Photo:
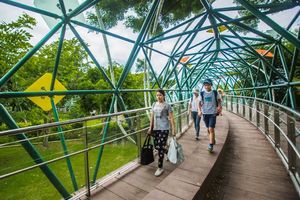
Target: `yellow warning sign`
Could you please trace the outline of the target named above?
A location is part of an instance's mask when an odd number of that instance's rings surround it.
[[[25,92],[35,92],[46,91],[50,91],[50,87],[52,78],[52,74],[50,73],[46,73],[41,77],[25,90]],[[52,109],[50,98],[47,96],[39,96],[35,97],[28,97],[28,99],[29,99],[44,110],[44,111],[48,111]],[[67,90],[56,78],[53,91],[65,91]],[[55,105],[61,100],[63,99],[65,95],[54,95],[53,98]]]

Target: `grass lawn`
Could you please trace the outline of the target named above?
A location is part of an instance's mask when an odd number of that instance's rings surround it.
[[[26,199],[30,200],[35,199],[61,199],[60,195],[39,168],[37,168],[26,172],[0,180],[0,193],[1,199]],[[121,144],[113,144],[105,146],[97,178],[99,178],[120,167],[137,157],[137,147],[133,144],[129,142],[125,142]],[[15,147],[0,148],[0,174],[2,175],[33,164],[34,163],[21,146]],[[56,162],[49,165],[52,170],[67,189],[72,194],[74,191],[65,159],[60,161]],[[79,189],[84,186],[85,175],[84,166],[84,158],[83,154],[79,154],[79,155],[71,157],[71,161],[76,178]],[[46,160],[52,159],[63,155],[60,142],[49,143],[49,148],[46,148],[41,145],[34,145]],[[89,152],[90,177],[92,178],[99,149],[96,149]],[[73,152],[82,149],[83,147],[82,141],[67,141],[69,152]]]

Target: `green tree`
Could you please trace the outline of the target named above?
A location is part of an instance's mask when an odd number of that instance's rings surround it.
[[[97,6],[102,16],[103,21],[106,29],[116,26],[118,22],[123,21],[126,27],[133,29],[134,32],[138,32],[143,24],[145,18],[149,12],[152,0],[132,0],[128,1],[120,0],[104,0],[99,2]],[[179,23],[194,14],[198,14],[202,11],[203,7],[199,0],[179,0],[175,1],[171,0],[165,0],[159,17],[160,18],[156,33],[162,32],[163,28],[167,28],[171,25],[174,25]],[[89,13],[88,18],[91,24],[98,26],[97,16],[93,13]],[[210,0],[211,3],[215,0]]]

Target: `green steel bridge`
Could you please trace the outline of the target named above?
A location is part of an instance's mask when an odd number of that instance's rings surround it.
[[[95,7],[101,0],[86,0],[72,10],[66,8],[64,0],[54,1],[60,8],[60,14],[44,9],[28,5],[18,1],[0,0],[1,5],[9,5],[13,9],[17,8],[36,13],[58,21],[48,33],[4,74],[1,74],[0,87],[4,88],[8,81],[23,67],[25,63],[45,45],[54,34],[59,33],[59,41],[48,91],[16,91],[0,90],[1,102],[30,97],[49,97],[55,122],[21,128],[17,124],[10,110],[4,104],[0,104],[0,120],[10,129],[0,132],[0,137],[14,136],[16,141],[0,144],[0,155],[9,154],[10,149],[21,145],[24,153],[19,156],[29,156],[31,161],[0,174],[1,185],[8,185],[22,191],[24,196],[31,192],[31,199],[43,197],[34,196],[34,190],[14,186],[15,177],[24,177],[39,173],[44,184],[52,188],[50,192],[56,193],[58,198],[71,199],[93,198],[104,199],[209,199],[207,194],[219,193],[209,189],[223,172],[219,162],[226,162],[226,152],[235,152],[230,145],[248,144],[251,151],[244,150],[241,161],[234,160],[229,162],[246,162],[260,158],[269,162],[269,171],[274,171],[275,177],[274,182],[283,187],[278,189],[274,184],[266,185],[266,194],[245,195],[241,190],[224,187],[233,192],[227,199],[264,199],[299,199],[300,189],[299,165],[300,161],[299,141],[300,127],[300,80],[296,75],[300,68],[299,50],[300,46],[300,32],[298,23],[297,36],[290,30],[300,18],[299,0],[253,5],[246,0],[236,0],[239,5],[220,8],[214,8],[214,1],[198,0],[202,8],[199,13],[158,34],[154,34],[159,23],[161,10],[167,1],[161,0],[153,0],[136,39],[131,39],[104,29],[103,25],[98,27],[76,20],[77,16]],[[155,96],[153,95],[157,88],[164,88],[167,93],[167,101],[173,105],[176,121],[177,137],[181,136],[186,155],[186,164],[198,159],[210,163],[205,169],[209,169],[203,177],[208,177],[203,180],[194,180],[196,187],[178,194],[174,190],[180,191],[180,184],[173,186],[173,192],[155,186],[158,182],[149,178],[148,184],[154,186],[149,192],[139,188],[124,194],[120,193],[117,198],[106,194],[97,198],[97,189],[106,188],[106,193],[112,192],[107,185],[113,181],[124,183],[120,177],[123,174],[150,173],[151,166],[141,167],[138,162],[141,145],[149,125],[149,111]],[[207,77],[213,80],[215,89],[222,88],[225,93],[223,102],[224,116],[218,119],[218,126],[227,128],[216,130],[220,132],[220,141],[213,159],[213,163],[207,160],[207,154],[199,154],[199,157],[188,158],[195,151],[200,151],[206,140],[203,133],[201,143],[190,145],[188,134],[192,135],[191,122],[188,112],[188,103],[193,88],[201,86],[201,81]],[[67,30],[71,31],[88,54],[90,59],[110,86],[110,89],[86,90],[55,90],[56,79],[59,71],[60,58]],[[115,79],[113,71],[108,75],[76,28],[78,27],[95,31],[103,35],[105,49],[109,49],[109,37],[132,45],[129,56],[119,78]],[[109,113],[64,121],[60,120],[55,102],[55,95],[81,96],[111,94]],[[125,141],[133,146],[136,152],[126,165],[119,166],[113,171],[105,171],[106,162],[117,162],[118,152],[114,157],[106,158],[104,150]],[[145,59],[144,72],[144,81],[139,89],[124,88],[124,83],[137,60],[141,55]],[[37,147],[36,139],[58,135],[62,151],[56,155],[47,156],[47,152]],[[123,93],[143,93],[145,97],[145,107],[132,110],[127,110],[123,97]],[[270,15],[293,8],[298,10],[284,28],[271,19]],[[253,28],[242,21],[251,19],[258,19],[272,29],[272,33]],[[175,169],[173,165],[160,181],[168,183],[171,176],[176,177],[180,170],[189,170],[184,163]],[[96,141],[91,140],[90,133],[96,128],[89,123],[100,119],[103,130]],[[73,148],[66,138],[72,132],[78,132],[80,148]],[[160,73],[156,72],[153,60],[163,56],[167,61]],[[108,132],[113,121],[118,124],[118,137],[109,137]],[[226,14],[235,11],[249,11],[249,16],[233,18]],[[246,194],[260,192],[263,185],[256,184],[245,187],[253,189]],[[173,43],[171,52],[163,52],[158,46]],[[67,174],[62,174],[56,163],[64,163]],[[212,35],[204,39],[198,36],[210,30]],[[236,29],[247,31],[252,36],[242,36]],[[261,166],[258,161],[251,164],[251,169]],[[45,134],[32,137],[31,133],[48,132]],[[112,63],[109,50],[106,55],[112,68]],[[4,191],[2,194],[9,199],[14,197]],[[254,176],[264,176],[258,171],[252,171]],[[239,140],[237,133],[244,135],[244,139]],[[277,165],[281,169],[277,171],[271,168]],[[75,161],[75,157],[80,157],[81,162]],[[292,46],[291,51],[285,44]],[[267,50],[258,49],[267,46]],[[141,170],[132,172],[133,168]],[[186,191],[190,191],[188,195],[184,196]],[[128,127],[122,127],[125,122]],[[118,194],[118,188],[113,195]],[[190,149],[192,145],[197,149]],[[137,195],[126,196],[131,193]],[[76,128],[69,129],[70,125]],[[144,191],[138,194],[137,190]],[[270,142],[265,145],[264,141]]]

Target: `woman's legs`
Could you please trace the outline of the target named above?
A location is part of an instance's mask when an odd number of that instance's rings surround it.
[[[163,161],[165,152],[165,148],[169,132],[168,130],[158,130],[154,131],[154,141],[155,149],[158,150],[158,156],[159,158],[158,163],[158,167],[161,168],[163,167]]]

